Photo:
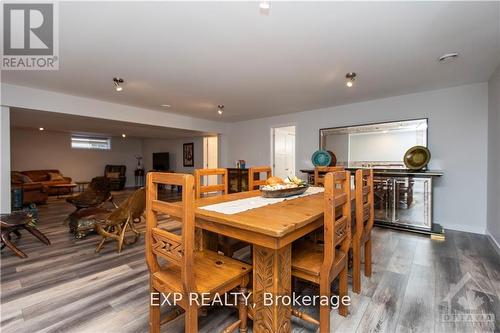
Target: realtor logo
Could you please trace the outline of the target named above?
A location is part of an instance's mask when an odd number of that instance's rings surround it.
[[[473,278],[471,274],[467,272],[457,284],[451,286],[450,291],[442,301],[440,305],[440,316],[441,322],[448,323],[455,323],[460,322],[466,325],[479,326],[488,331],[493,331],[495,324],[495,315],[493,311],[496,296],[483,289],[476,279]]]
[[[3,37],[2,70],[58,70],[58,40],[57,3],[47,2],[42,3],[3,3]]]

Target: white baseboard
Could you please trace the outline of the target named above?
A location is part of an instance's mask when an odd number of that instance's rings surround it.
[[[486,235],[486,231],[485,229],[478,226],[468,225],[470,226],[458,225],[442,225],[443,228],[452,230],[466,232],[484,235],[485,233]]]
[[[500,245],[498,241],[490,234],[488,230],[486,230],[486,234],[492,245],[495,249],[498,255],[500,256]]]

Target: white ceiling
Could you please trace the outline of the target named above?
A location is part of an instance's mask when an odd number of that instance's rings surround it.
[[[313,109],[488,80],[500,60],[500,2],[279,2],[271,1],[270,15],[261,15],[256,2],[60,2],[60,69],[56,71],[11,71],[2,73],[5,82],[203,118],[233,121]],[[460,52],[459,60],[448,64],[438,64],[436,58],[447,52]],[[345,88],[345,73],[355,71],[359,76],[353,89]],[[115,92],[112,82],[114,75],[125,78],[123,93]],[[225,104],[224,116],[219,117],[216,111],[216,104]],[[161,108],[160,104],[172,104],[171,109]]]
[[[163,127],[124,122],[65,114],[18,108],[11,108],[10,121],[13,128],[35,129],[37,130],[41,127],[48,131],[52,131],[65,132],[75,134],[88,134],[108,136],[120,136],[125,133],[128,138],[140,138],[171,139],[189,137],[216,135],[214,133],[202,132]]]

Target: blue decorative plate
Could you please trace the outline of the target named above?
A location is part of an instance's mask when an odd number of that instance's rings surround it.
[[[325,150],[321,150],[321,149],[314,152],[311,158],[311,160],[314,166],[329,166],[331,162],[331,155]]]

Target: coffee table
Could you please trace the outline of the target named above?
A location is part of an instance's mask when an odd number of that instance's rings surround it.
[[[68,189],[70,192],[70,194],[73,194],[73,190],[77,185],[78,184],[68,183],[70,184],[64,183],[66,184],[54,184],[49,186],[50,188],[55,189],[57,196],[57,198],[60,198],[61,194],[61,192],[60,194],[61,189]]]

